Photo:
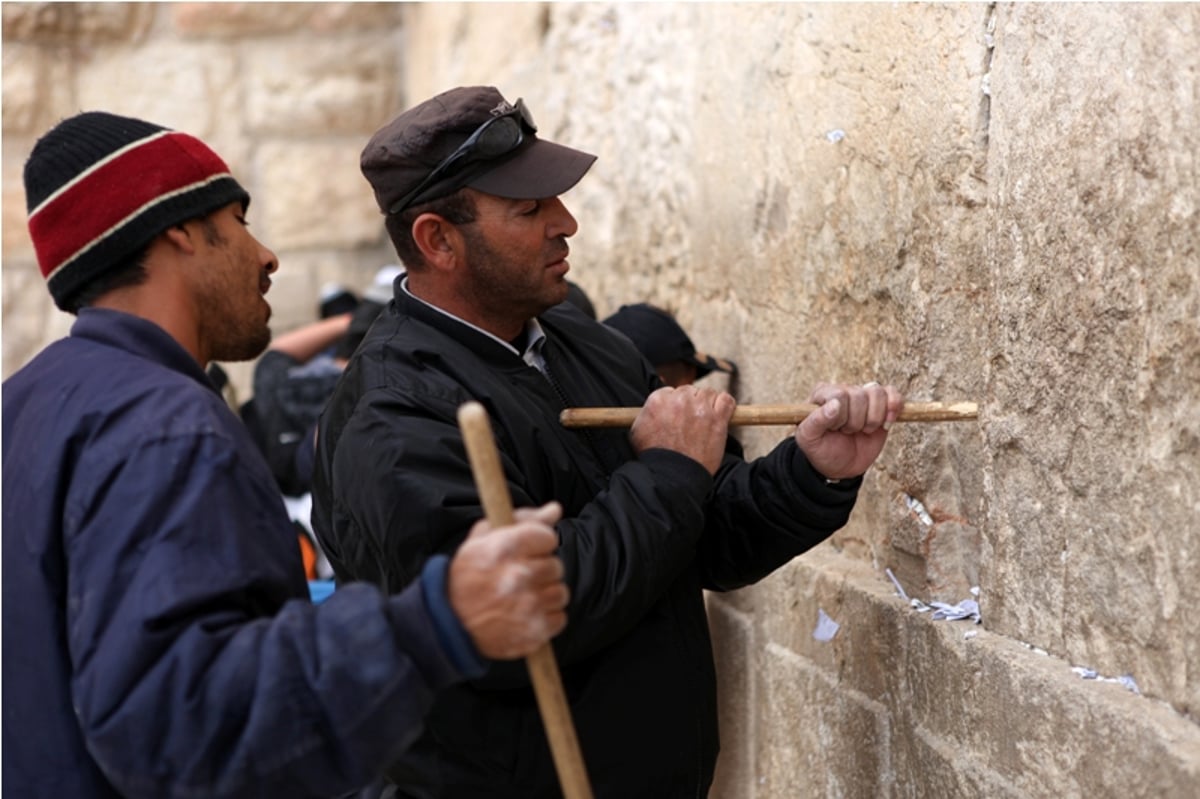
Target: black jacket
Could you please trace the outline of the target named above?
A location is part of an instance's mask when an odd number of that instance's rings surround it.
[[[718,748],[714,667],[701,589],[726,590],[750,584],[827,537],[848,519],[860,481],[826,485],[789,438],[762,459],[747,464],[734,440],[714,480],[698,463],[675,452],[654,449],[635,456],[625,430],[567,430],[557,420],[565,406],[640,406],[659,382],[629,340],[563,304],[540,316],[549,379],[499,343],[399,292],[368,334],[321,417],[314,482],[313,526],[340,579],[368,579],[396,592],[414,579],[430,554],[454,551],[482,511],[455,418],[461,403],[480,400],[490,414],[515,507],[561,501],[560,553],[572,593],[567,630],[553,642],[589,775],[596,797],[703,797],[711,782]],[[559,795],[553,765],[524,664],[495,664],[484,678],[446,692],[435,704],[426,733],[389,773],[407,797],[534,797]]]

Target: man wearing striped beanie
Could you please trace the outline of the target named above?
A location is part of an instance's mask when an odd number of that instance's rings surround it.
[[[321,606],[310,604],[295,535],[268,467],[244,428],[204,374],[207,361],[254,358],[269,342],[267,291],[276,256],[246,230],[248,195],[214,151],[192,136],[136,119],[91,111],[63,121],[36,143],[25,170],[30,232],[51,295],[58,306],[78,316],[68,337],[50,345],[3,384],[3,713],[2,782],[7,794],[29,798],[337,796],[368,784],[419,732],[435,691],[483,673],[488,659],[526,656],[564,627],[566,598],[552,527],[560,512],[554,504],[521,514],[522,522],[489,532],[483,522],[453,558],[430,564],[408,590],[389,596],[364,584],[346,584]]]

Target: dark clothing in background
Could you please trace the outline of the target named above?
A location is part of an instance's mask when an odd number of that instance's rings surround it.
[[[415,579],[427,557],[455,550],[481,511],[456,419],[457,407],[469,400],[482,401],[491,416],[514,507],[559,500],[564,508],[560,552],[571,593],[568,628],[553,643],[589,775],[598,799],[704,797],[711,782],[718,748],[714,668],[702,589],[729,590],[754,582],[821,541],[847,521],[861,480],[826,485],[790,438],[762,458],[747,464],[734,440],[715,478],[691,458],[661,448],[635,455],[625,430],[569,430],[558,424],[558,413],[566,406],[639,406],[660,383],[628,340],[564,303],[541,315],[547,376],[497,340],[398,291],[396,301],[382,313],[348,367],[322,418],[314,477],[314,530],[340,579],[368,579],[393,592]],[[436,701],[424,736],[388,770],[404,797],[552,797],[560,792],[525,666],[492,663],[486,676],[450,689]]]
[[[256,435],[280,490],[288,496],[300,496],[310,489],[313,453],[313,435],[319,415],[341,375],[341,366],[330,355],[319,355],[306,364],[279,350],[268,350],[261,356],[254,370],[252,408],[253,420],[247,423],[257,425]],[[245,409],[242,420],[247,421]]]
[[[351,356],[384,304],[365,297],[356,303],[347,332],[330,350],[304,362],[280,350],[268,349],[256,362],[253,377],[253,398],[241,408],[241,416],[263,453],[282,492],[289,497],[297,497],[310,492],[314,453],[314,435],[319,416],[341,375],[342,363]]]
[[[268,468],[246,432],[195,361],[164,330],[143,319],[113,311],[84,308],[67,337],[51,345],[3,384],[3,784],[6,797],[65,799],[276,796],[330,797],[361,787],[418,735],[435,690],[484,669],[444,596],[446,560],[437,560],[404,593],[388,598],[366,585],[347,586],[317,609],[309,602],[294,532]]]

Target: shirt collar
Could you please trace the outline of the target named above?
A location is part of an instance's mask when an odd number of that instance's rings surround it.
[[[520,351],[510,343],[475,325],[453,314],[414,295],[409,289],[407,284],[408,280],[406,275],[401,281],[401,288],[407,296],[442,315],[478,332],[496,342],[515,355],[522,358],[528,364],[542,371],[544,362],[542,350],[546,337],[544,330],[535,317],[527,321],[524,332],[527,342],[524,352]]]

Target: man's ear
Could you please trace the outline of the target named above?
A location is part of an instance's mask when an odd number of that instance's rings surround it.
[[[195,243],[193,236],[198,234],[191,226],[193,222],[185,222],[171,226],[160,234],[171,245],[185,254],[191,255],[196,253]]]
[[[432,213],[423,213],[413,221],[412,232],[413,240],[426,262],[431,266],[438,269],[451,269],[457,264],[464,245],[462,237],[456,227],[442,216]]]

